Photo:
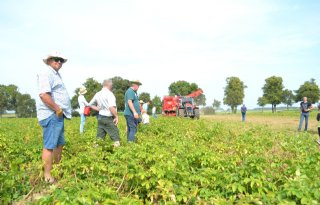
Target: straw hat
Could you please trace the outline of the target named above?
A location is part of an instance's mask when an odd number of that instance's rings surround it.
[[[67,62],[67,59],[60,54],[61,53],[55,52],[51,54],[49,54],[44,60],[43,58],[43,62],[47,65],[48,65],[48,60],[51,58],[62,58],[64,61],[64,63]]]
[[[87,93],[87,91],[85,87],[81,87],[78,93],[79,95],[83,95]]]
[[[143,84],[138,80],[133,80],[129,82],[132,84],[135,84],[140,86],[141,85]]]
[[[142,100],[140,100],[139,103],[142,104],[145,102]]]

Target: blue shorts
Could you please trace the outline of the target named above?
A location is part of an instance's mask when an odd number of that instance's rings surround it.
[[[66,144],[65,143],[64,136],[64,117],[62,117],[58,118],[55,114],[52,114],[51,116],[46,119],[39,121],[40,125],[42,126],[44,143],[44,148],[47,149],[53,149],[57,148],[57,146]]]

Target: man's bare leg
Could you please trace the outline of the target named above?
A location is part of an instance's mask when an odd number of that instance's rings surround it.
[[[55,179],[51,176],[52,162],[53,150],[51,149],[47,149],[43,148],[42,157],[42,158],[44,165],[44,173],[45,181],[49,182],[53,182],[54,180]]]
[[[62,154],[63,146],[59,145],[54,151],[53,149],[54,163],[58,164],[59,162],[60,164]]]

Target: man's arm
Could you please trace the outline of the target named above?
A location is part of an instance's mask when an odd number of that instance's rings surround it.
[[[131,111],[133,112],[134,118],[138,119],[139,117],[138,113],[137,112],[134,107],[132,100],[128,100],[128,104]]]
[[[114,120],[113,121],[115,125],[118,125],[118,116],[117,111],[115,107],[111,106],[109,109],[113,116],[114,116]]]
[[[96,94],[88,104],[88,106],[89,106],[94,110],[98,111],[98,113],[100,109],[96,106],[97,103],[96,98]]]
[[[63,113],[62,109],[54,102],[50,94],[48,93],[42,93],[39,95],[41,100],[42,100],[45,105],[46,105],[55,112],[58,117],[61,117]]]

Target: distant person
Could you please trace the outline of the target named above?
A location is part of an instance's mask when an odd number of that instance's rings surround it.
[[[142,109],[143,110],[147,111],[145,112],[148,113],[148,109],[150,104],[150,101],[147,101],[147,102],[143,104]]]
[[[242,107],[241,107],[242,121],[243,122],[245,122],[246,118],[247,107],[246,107],[244,103]]]
[[[84,96],[87,92],[86,88],[85,87],[81,87],[78,94],[79,94],[78,99],[79,108],[80,120],[80,134],[83,134],[84,130],[85,120],[86,122],[86,116],[84,114],[85,106],[88,106],[89,105],[87,101]]]
[[[150,119],[148,114],[147,114],[146,110],[142,110],[142,122],[144,125],[148,125],[150,123]]]
[[[54,184],[55,180],[51,174],[52,166],[53,162],[60,163],[63,147],[65,143],[64,134],[64,118],[71,119],[71,104],[69,95],[60,75],[59,71],[67,59],[60,54],[56,53],[47,56],[43,61],[48,67],[37,75],[38,92],[40,99],[37,103],[37,117],[41,126],[42,126],[44,146],[42,152],[42,159],[44,163],[44,178],[46,182]]]
[[[144,110],[143,109],[143,107],[144,101],[142,100],[139,101],[140,111]]]
[[[308,127],[308,123],[309,113],[313,108],[311,103],[307,101],[307,97],[303,97],[303,100],[300,104],[300,110],[301,112],[300,117],[300,121],[298,129],[298,131],[301,131],[302,125],[305,118],[305,127],[304,131],[307,131]]]
[[[127,128],[127,139],[129,143],[135,141],[135,135],[136,135],[139,116],[141,113],[139,101],[138,97],[137,92],[139,88],[142,84],[137,80],[133,81],[130,81],[131,85],[128,89],[125,94],[125,106],[124,115],[126,120]]]
[[[118,116],[116,103],[116,99],[114,95],[111,90],[112,90],[112,81],[111,79],[107,79],[103,81],[103,87],[101,91],[97,92],[89,104],[91,108],[99,112],[98,118],[97,139],[101,139],[105,140],[106,133],[107,134],[108,134],[114,143],[115,148],[116,147],[120,146],[120,137],[118,127],[117,128],[118,122]]]
[[[317,116],[318,126],[318,132],[319,140],[318,138],[317,142],[320,146],[320,109],[319,107]]]
[[[320,98],[318,101],[318,105],[317,106],[318,110],[320,110]]]
[[[154,119],[157,119],[156,110],[156,106],[153,106],[152,110],[152,114]]]

